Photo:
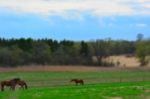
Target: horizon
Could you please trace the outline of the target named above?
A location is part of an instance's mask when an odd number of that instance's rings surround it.
[[[106,1],[100,0],[44,0],[21,0],[23,1],[17,0],[0,0],[0,38],[4,38],[8,39],[15,38],[25,38],[42,39],[46,38],[48,39],[59,40],[87,41],[101,39],[106,39],[110,38],[113,40],[125,40],[134,41],[137,39],[137,35],[140,33],[144,35],[144,38],[150,38],[150,0],[138,0],[134,1],[126,0],[104,0]]]
[[[109,37],[110,38],[102,38],[94,39],[84,40],[80,40],[66,39],[61,39],[47,38],[39,38],[25,37],[21,37],[17,38],[11,37],[13,38],[0,37],[0,39],[7,40],[18,40],[23,39],[28,40],[26,39],[31,39],[36,41],[37,40],[51,40],[55,41],[55,40],[59,42],[64,41],[68,41],[79,42],[83,41],[87,42],[101,40],[106,41],[110,40],[111,41],[123,41],[136,42],[138,38],[134,39],[136,40],[121,39],[113,39]],[[149,40],[149,38],[143,38],[143,40]]]

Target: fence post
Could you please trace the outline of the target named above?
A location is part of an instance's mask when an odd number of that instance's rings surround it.
[[[120,76],[119,80],[121,84],[122,81],[122,78]]]

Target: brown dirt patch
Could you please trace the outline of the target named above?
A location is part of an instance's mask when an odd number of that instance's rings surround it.
[[[31,66],[21,66],[13,68],[2,68],[1,66],[0,71],[1,72],[10,72],[25,71],[33,72],[36,71],[34,72],[39,71],[45,71],[58,72],[56,71],[61,72],[88,72],[103,71],[127,71],[131,70],[131,71],[146,70],[150,70],[150,67],[136,67],[132,68],[124,67],[96,67],[92,66],[94,67],[90,66],[92,67],[86,66],[41,66],[33,65]]]
[[[124,99],[121,97],[105,97],[105,99]]]

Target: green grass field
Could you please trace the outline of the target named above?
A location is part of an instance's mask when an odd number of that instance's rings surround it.
[[[0,92],[0,99],[150,99],[150,74],[149,70],[145,71],[141,71],[138,70],[134,71],[118,71],[112,72],[114,71],[88,72],[1,72],[0,75],[0,81],[10,79],[15,77],[19,77],[27,82],[28,86],[29,86],[28,90],[23,90],[18,87],[17,87],[15,91],[8,90],[10,89],[6,87],[4,92]],[[84,79],[85,83],[86,84],[82,86],[82,85],[77,86],[76,87],[74,83],[70,83],[70,79],[72,79],[73,78],[79,78]]]

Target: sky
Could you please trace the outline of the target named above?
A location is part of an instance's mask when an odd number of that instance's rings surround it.
[[[105,39],[109,38],[117,40],[119,39],[130,40],[136,40],[138,33],[142,33],[146,39],[150,37],[150,0],[0,0],[0,38],[32,38],[37,39],[46,38],[60,40],[65,40],[63,39],[72,40],[88,40]]]

